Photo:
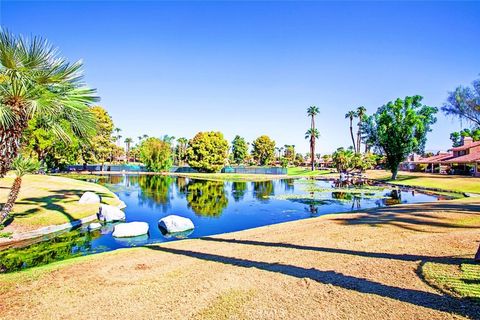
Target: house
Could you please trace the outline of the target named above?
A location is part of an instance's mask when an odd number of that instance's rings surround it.
[[[436,155],[424,158],[417,156],[413,156],[401,164],[401,169],[404,170],[412,171],[416,169],[421,165],[425,166],[425,172],[438,173],[463,174],[472,174],[480,177],[480,141],[474,142],[471,137],[464,137],[461,146],[452,148],[447,152],[440,152]]]

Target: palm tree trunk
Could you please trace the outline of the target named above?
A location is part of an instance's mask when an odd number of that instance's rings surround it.
[[[350,119],[350,131],[353,147],[354,150],[356,150],[356,146],[353,132],[353,119]]]
[[[314,158],[315,142],[315,138],[313,134],[311,137],[310,147],[311,157],[311,170],[314,171],[315,169]]]
[[[12,209],[15,202],[17,198],[21,187],[22,177],[18,176],[15,179],[8,197],[8,199],[1,211],[0,216],[0,224],[2,224],[8,216]]]
[[[4,177],[10,168],[13,161],[17,156],[20,148],[20,143],[23,131],[28,127],[28,116],[26,111],[20,103],[15,101],[7,101],[4,103],[10,107],[14,115],[15,123],[7,129],[0,127],[0,159],[3,159],[0,162],[0,178]]]
[[[361,145],[361,135],[360,133],[361,121],[358,122],[357,139],[357,148],[356,152],[359,153],[360,153]]]

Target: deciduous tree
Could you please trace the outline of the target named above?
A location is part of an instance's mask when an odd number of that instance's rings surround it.
[[[187,160],[189,165],[200,172],[218,172],[225,166],[228,155],[228,150],[229,148],[228,143],[221,132],[216,132],[212,131],[210,132],[200,132],[196,134],[194,138],[189,141],[187,152]]]

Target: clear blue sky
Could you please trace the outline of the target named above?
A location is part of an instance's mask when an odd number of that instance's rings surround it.
[[[279,145],[295,144],[300,152],[306,152],[309,146],[303,136],[309,125],[305,112],[309,105],[317,105],[321,111],[317,121],[321,134],[317,152],[326,153],[349,144],[348,123],[344,118],[346,111],[364,104],[370,113],[389,100],[419,93],[427,104],[440,107],[449,91],[461,84],[467,85],[480,74],[480,3],[386,2],[296,2],[99,2],[95,1],[15,2],[2,0],[0,13],[1,25],[15,33],[44,36],[60,48],[63,54],[72,60],[84,59],[87,84],[98,89],[104,107],[109,111],[117,126],[123,129],[123,137],[135,137],[145,133],[151,136],[171,135],[190,138],[198,131],[221,130],[230,142],[236,133],[250,141],[262,134],[269,134]],[[429,138],[427,149],[433,150],[446,149],[450,146],[449,133],[460,128],[459,122],[439,114],[439,120]]]

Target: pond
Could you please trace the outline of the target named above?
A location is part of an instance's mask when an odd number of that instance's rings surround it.
[[[196,227],[191,233],[182,237],[193,238],[246,229],[333,213],[337,213],[401,203],[414,203],[435,201],[439,198],[434,195],[410,191],[401,191],[401,197],[392,197],[392,190],[383,186],[340,187],[333,181],[302,179],[286,179],[256,182],[240,182],[200,180],[182,177],[141,175],[112,175],[95,178],[97,183],[104,185],[118,195],[126,204],[126,222],[143,221],[149,224],[149,234],[141,237],[119,239],[111,236],[115,224],[106,224],[99,230],[90,232],[83,228],[59,234],[49,239],[38,239],[36,243],[31,243],[26,246],[0,251],[0,272],[8,272],[61,260],[76,256],[147,244],[177,240],[178,238],[163,234],[158,227],[159,218],[172,214],[190,218]]]

